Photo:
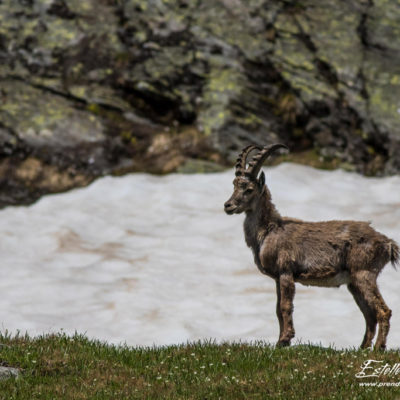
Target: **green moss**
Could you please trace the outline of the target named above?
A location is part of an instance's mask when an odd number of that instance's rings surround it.
[[[221,172],[225,170],[223,166],[207,160],[194,159],[188,158],[182,165],[177,168],[177,172],[180,173],[192,174],[195,173],[206,173]]]
[[[129,143],[131,146],[135,146],[137,143],[137,138],[134,136],[132,131],[130,130],[123,130],[120,132],[120,136],[125,143]]]
[[[339,167],[344,168],[353,168],[354,171],[354,166],[350,167],[336,158],[323,157],[317,149],[312,149],[304,151],[289,153],[276,158],[270,162],[274,165],[278,164],[282,162],[292,162],[305,165],[327,170],[332,170]]]
[[[88,104],[87,109],[91,112],[95,114],[99,115],[101,111],[101,109],[98,104],[92,103],[90,104]]]
[[[371,146],[367,146],[367,150],[369,154],[373,155],[377,153],[376,152],[375,149]]]
[[[294,128],[292,132],[293,132],[293,136],[297,138],[302,137],[305,133],[303,129],[299,128]]]

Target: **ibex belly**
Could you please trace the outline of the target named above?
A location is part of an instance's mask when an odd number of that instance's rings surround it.
[[[294,279],[295,281],[307,286],[333,287],[338,287],[343,284],[347,284],[350,283],[350,274],[346,271],[342,271],[332,276],[315,278],[309,277],[304,277],[300,276]]]

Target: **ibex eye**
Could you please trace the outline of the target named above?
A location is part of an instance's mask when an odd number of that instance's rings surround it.
[[[246,189],[244,193],[247,194],[248,194],[252,193],[254,189],[253,188],[250,188]]]

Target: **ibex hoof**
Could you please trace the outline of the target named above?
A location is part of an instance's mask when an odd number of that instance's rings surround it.
[[[285,347],[290,346],[290,340],[279,340],[276,345],[276,347]]]
[[[386,344],[382,344],[380,345],[376,345],[374,346],[374,350],[383,351],[387,350],[386,349]]]

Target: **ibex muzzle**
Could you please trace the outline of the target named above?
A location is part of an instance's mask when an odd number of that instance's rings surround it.
[[[225,204],[225,213],[230,214],[245,212],[244,229],[246,243],[252,249],[255,262],[260,271],[274,279],[276,283],[277,297],[276,311],[279,323],[280,331],[277,345],[282,346],[288,345],[295,334],[292,316],[295,290],[295,281],[307,285],[330,287],[338,287],[342,284],[346,284],[366,320],[366,329],[361,348],[371,347],[378,323],[379,330],[375,348],[384,350],[390,325],[391,311],[383,300],[376,283],[379,273],[390,260],[394,265],[400,261],[400,249],[395,241],[376,231],[367,222],[348,221],[308,222],[281,216],[272,202],[270,193],[265,183],[264,172],[257,177],[264,161],[273,151],[286,146],[279,143],[261,148],[257,146],[247,146],[239,155],[236,165],[233,194]],[[256,150],[258,151],[246,168],[246,160],[250,153]]]

